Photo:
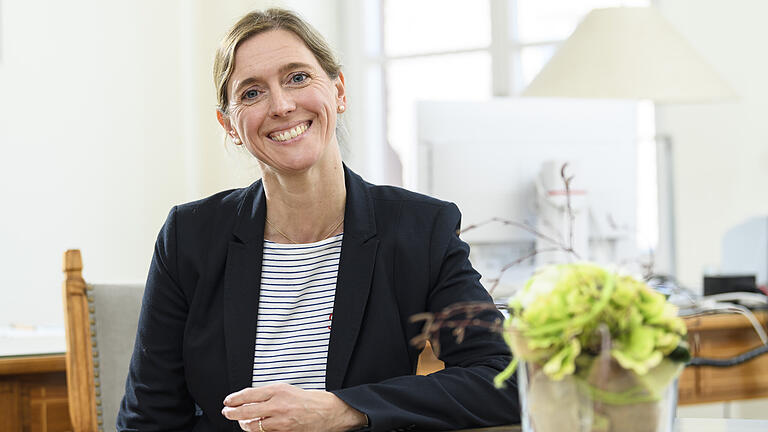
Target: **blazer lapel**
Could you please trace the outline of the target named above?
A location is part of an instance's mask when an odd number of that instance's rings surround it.
[[[228,378],[231,393],[252,385],[252,373],[262,264],[263,250],[264,223],[266,212],[266,202],[260,180],[253,187],[244,200],[238,212],[238,217],[233,233],[235,237],[229,244],[224,280],[224,323]]]
[[[364,181],[345,166],[345,174],[347,191],[343,241],[337,281],[333,316],[326,370],[326,390],[335,390],[341,388],[348,365],[357,339],[369,296],[379,240],[374,237],[376,233],[373,206]]]

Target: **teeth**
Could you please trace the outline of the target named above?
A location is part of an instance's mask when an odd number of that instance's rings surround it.
[[[285,141],[296,137],[304,133],[308,128],[308,124],[304,123],[284,132],[274,134],[270,136],[273,140],[281,142],[281,141]]]

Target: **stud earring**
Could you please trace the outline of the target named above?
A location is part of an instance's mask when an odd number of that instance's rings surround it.
[[[344,105],[340,105],[339,107],[338,105],[338,113],[343,113],[345,111],[345,107]]]
[[[232,139],[234,144],[237,145],[241,145],[242,142],[241,141],[239,137],[233,136]]]

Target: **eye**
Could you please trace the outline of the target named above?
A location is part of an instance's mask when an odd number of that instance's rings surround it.
[[[307,78],[308,80],[309,75],[303,72],[299,72],[294,74],[290,77],[290,82],[293,84],[299,84],[305,82]]]
[[[254,89],[250,89],[245,92],[244,91],[243,98],[245,100],[251,100],[257,98],[260,94],[259,90]]]

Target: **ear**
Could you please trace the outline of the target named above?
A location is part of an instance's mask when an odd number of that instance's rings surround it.
[[[339,75],[336,80],[335,84],[337,91],[337,102],[343,105],[347,105],[345,89],[345,79],[343,73],[339,70]]]
[[[238,138],[237,134],[232,127],[231,124],[230,118],[217,109],[216,111],[217,119],[220,124],[236,145],[240,145],[242,141]]]

